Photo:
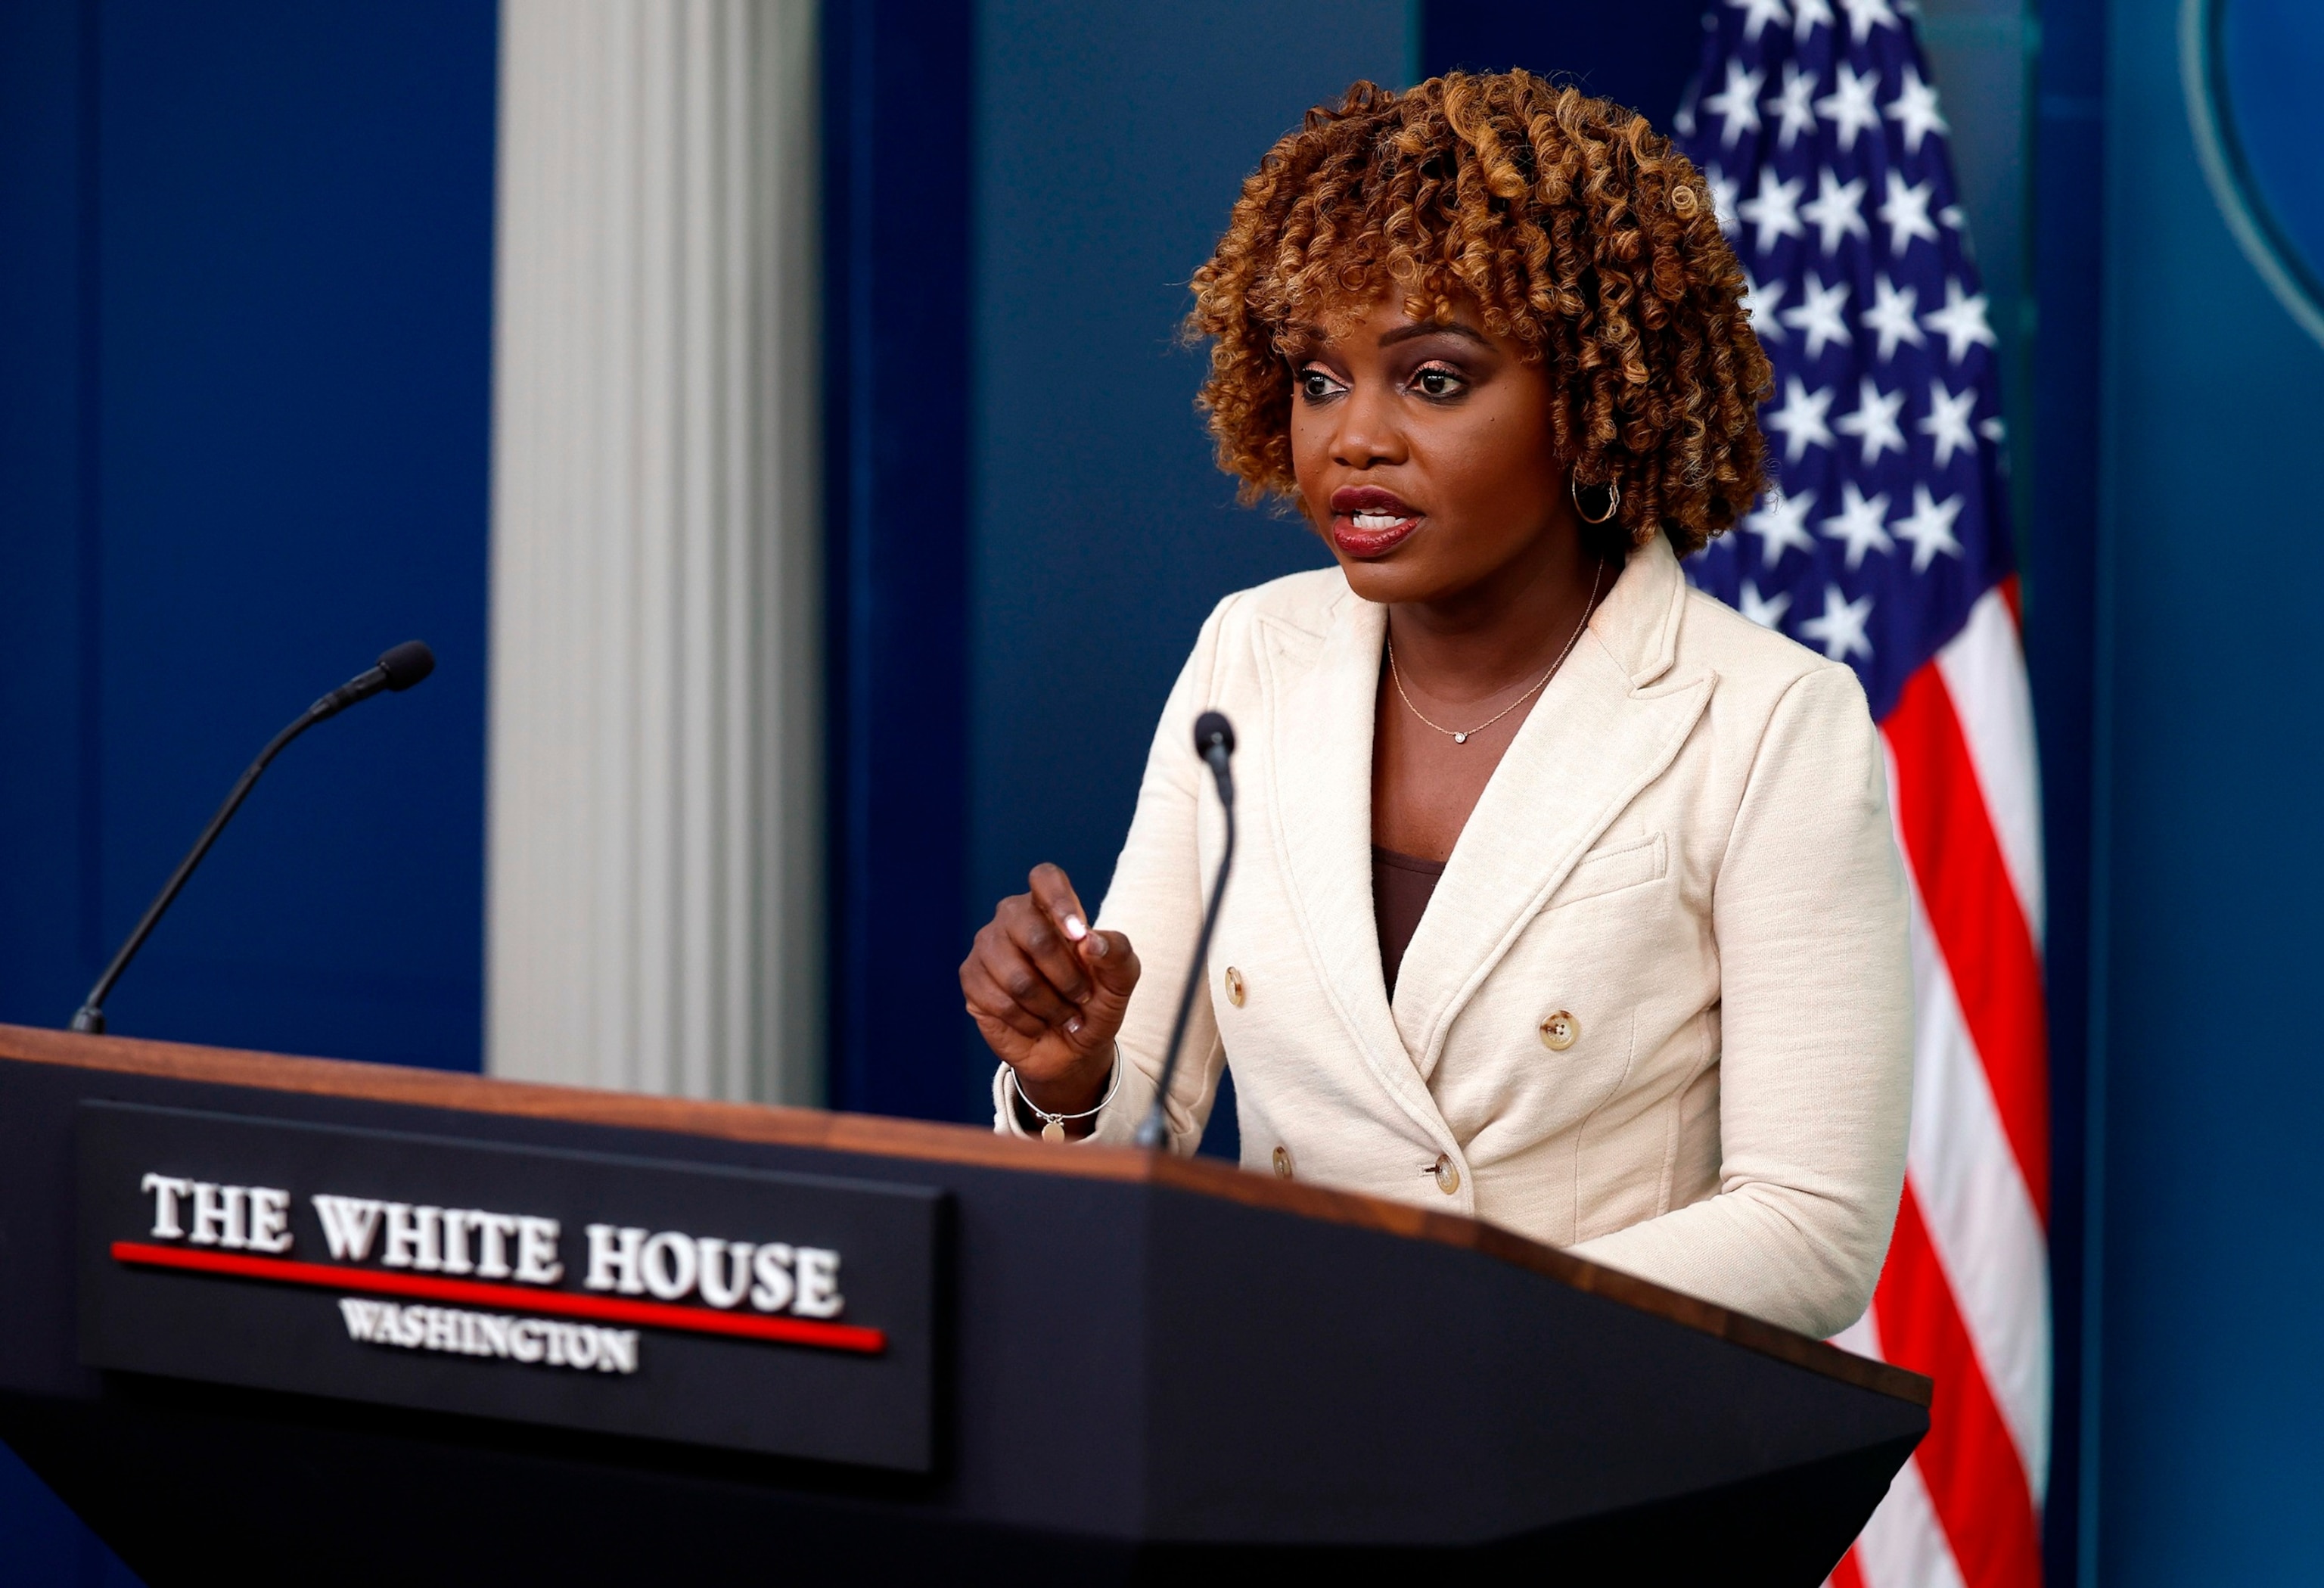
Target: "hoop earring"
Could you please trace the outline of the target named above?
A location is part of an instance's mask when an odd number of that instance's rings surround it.
[[[1579,498],[1579,482],[1577,477],[1570,475],[1570,490],[1577,513],[1587,522],[1595,525],[1604,524],[1613,518],[1618,510],[1620,496],[1618,482],[1609,481],[1605,487],[1608,494],[1608,504],[1604,513],[1592,517],[1582,507]]]

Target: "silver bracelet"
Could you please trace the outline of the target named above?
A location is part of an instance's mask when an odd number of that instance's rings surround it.
[[[1009,1078],[1008,1086],[1012,1094],[1011,1110],[1019,1100],[1028,1110],[1043,1122],[1039,1133],[1042,1140],[1061,1141],[1066,1139],[1065,1122],[1091,1118],[1102,1112],[1112,1100],[1119,1087],[1122,1067],[1118,1040],[1113,1046],[1113,1064],[1108,1088],[1098,1104],[1088,1110],[1074,1113],[1053,1113],[1044,1110],[1027,1096],[1019,1084],[1014,1066],[1007,1066]]]

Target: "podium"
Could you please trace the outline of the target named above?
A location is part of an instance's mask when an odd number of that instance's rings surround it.
[[[1272,1582],[1305,1566],[1370,1576],[1449,1563],[1561,1582],[1815,1585],[1835,1563],[1927,1427],[1931,1382],[1466,1220],[1197,1160],[1008,1140],[969,1127],[567,1089],[433,1072],[0,1028],[0,1435],[153,1588],[181,1583]]]

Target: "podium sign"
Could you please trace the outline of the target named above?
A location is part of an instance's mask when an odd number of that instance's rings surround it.
[[[935,1334],[944,1196],[931,1188],[777,1172],[681,1167],[637,1159],[106,1103],[84,1103],[77,1123],[80,1360],[96,1367],[921,1473],[935,1463]]]

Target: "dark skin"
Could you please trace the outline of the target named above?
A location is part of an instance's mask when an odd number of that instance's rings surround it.
[[[1290,432],[1300,504],[1360,597],[1387,606],[1396,678],[1383,666],[1376,710],[1371,789],[1373,843],[1422,859],[1447,860],[1500,759],[1540,697],[1527,693],[1554,664],[1619,570],[1591,555],[1549,429],[1553,393],[1545,373],[1463,305],[1449,324],[1412,320],[1392,295],[1349,322],[1300,328],[1288,341],[1295,382]],[[1111,1072],[1113,1042],[1139,977],[1139,960],[1126,935],[1090,930],[1087,913],[1065,872],[1046,863],[1030,872],[1028,891],[1003,900],[960,969],[968,1011],[1031,1103],[1052,1113],[1078,1113],[1097,1104]],[[1417,718],[1469,733],[1462,744]],[[1067,1125],[1070,1135],[1087,1134],[1087,1121]]]

